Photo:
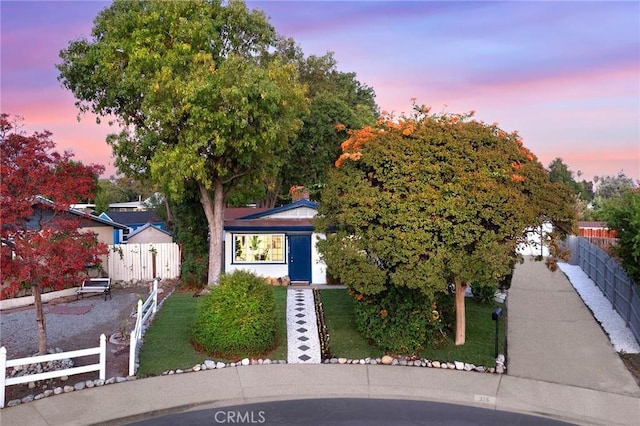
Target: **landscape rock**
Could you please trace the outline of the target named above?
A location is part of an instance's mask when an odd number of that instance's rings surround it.
[[[464,363],[458,361],[454,361],[454,368],[457,370],[463,370],[464,368]]]
[[[205,360],[204,363],[204,367],[205,365],[206,369],[214,369],[216,368],[216,364],[214,361],[210,360]]]

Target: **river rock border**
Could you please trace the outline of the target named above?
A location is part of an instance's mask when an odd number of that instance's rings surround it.
[[[484,367],[458,361],[450,362],[433,361],[425,359],[409,360],[386,355],[379,358],[369,358],[355,359],[331,357],[323,360],[322,364],[357,365],[384,365],[406,367],[414,367],[435,368],[484,373],[499,374],[505,373],[504,356],[500,354],[496,360],[496,367]],[[72,386],[68,385],[45,390],[41,393],[26,396],[21,399],[15,399],[8,402],[5,407],[10,407],[55,395],[96,387],[129,381],[138,380],[137,376],[131,376],[123,377],[119,376],[103,380],[89,380],[79,382]],[[184,369],[166,370],[160,375],[170,375],[216,369],[258,365],[287,364],[287,360],[255,359],[245,358],[240,361],[227,363],[211,360],[206,360],[201,364],[197,364],[190,368]]]

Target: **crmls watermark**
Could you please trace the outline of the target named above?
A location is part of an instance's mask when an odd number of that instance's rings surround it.
[[[222,410],[220,411],[216,411],[214,415],[214,421],[218,424],[261,424],[266,422],[265,411],[258,411]]]

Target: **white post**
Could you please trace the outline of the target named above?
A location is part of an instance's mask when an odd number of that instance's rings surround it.
[[[153,288],[153,299],[154,297],[153,306],[153,311],[152,309],[153,314],[155,314],[157,309],[157,303],[158,285],[158,278],[154,279]]]
[[[136,320],[135,331],[136,339],[140,339],[141,335],[142,325],[143,314],[143,310],[142,306],[143,304],[142,300],[138,300],[137,312],[137,316]]]
[[[7,351],[4,346],[0,348],[0,367],[1,371],[0,376],[0,408],[4,408],[5,404],[5,392],[6,370],[6,360],[7,354],[6,356]]]
[[[131,376],[135,375],[135,366],[136,348],[137,340],[135,336],[135,329],[130,335],[130,343],[129,366],[129,376]]]
[[[100,335],[100,362],[99,379],[101,380],[105,380],[106,378],[106,337],[104,333]]]

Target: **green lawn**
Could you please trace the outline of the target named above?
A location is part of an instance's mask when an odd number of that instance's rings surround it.
[[[455,346],[452,331],[445,342],[439,348],[430,348],[421,353],[422,357],[427,359],[451,362],[460,361],[486,366],[495,366],[494,350],[495,340],[495,323],[492,319],[492,313],[495,306],[488,304],[480,304],[469,298],[466,301],[466,344],[461,346]],[[328,289],[321,292],[327,327],[330,338],[329,348],[333,356],[351,358],[379,357],[383,353],[374,346],[368,344],[366,340],[356,331],[353,310],[352,299],[344,289]],[[505,320],[500,320],[500,341],[499,352],[503,353],[502,345],[504,334],[503,324]]]
[[[329,289],[320,291],[320,297],[322,301],[325,315],[325,320],[329,336],[329,348],[332,355],[338,357],[342,357],[354,359],[358,358],[375,357],[381,356],[382,352],[376,347],[369,344],[366,339],[362,337],[355,327],[355,321],[353,311],[353,300],[344,289]]]
[[[454,345],[454,329],[450,333],[449,337],[440,347],[427,349],[421,354],[423,358],[442,361],[461,361],[484,366],[495,366],[495,329],[496,323],[492,319],[492,313],[496,306],[505,307],[501,304],[481,304],[470,298],[467,298],[465,307],[466,313],[466,341],[464,345],[458,346]],[[504,353],[504,324],[505,312],[499,322],[499,353]]]
[[[161,374],[165,370],[183,368],[189,368],[204,361],[207,356],[195,350],[191,343],[191,330],[195,315],[195,307],[197,299],[193,297],[193,293],[175,293],[168,297],[158,311],[151,325],[146,331],[141,349],[139,354],[140,366],[137,374],[142,377]]]
[[[205,353],[197,351],[191,344],[191,331],[195,316],[195,307],[197,299],[190,293],[175,293],[166,299],[144,337],[144,342],[139,353],[140,367],[137,374],[142,377],[157,375],[167,370],[189,368],[211,357]],[[494,353],[495,323],[491,318],[494,306],[479,304],[468,298],[466,305],[467,322],[466,345],[455,346],[452,339],[453,332],[448,340],[439,347],[426,350],[421,354],[423,358],[442,361],[461,361],[486,366],[495,366]],[[324,310],[326,323],[330,339],[330,350],[333,356],[355,359],[383,356],[382,351],[370,344],[356,331],[353,310],[353,300],[344,289],[327,289],[320,292]],[[280,339],[278,346],[264,358],[277,359],[287,359],[286,322],[286,287],[272,287],[280,315],[279,322]],[[503,353],[502,343],[504,338],[503,319],[500,323],[500,353]],[[216,361],[238,361],[215,358]]]
[[[197,351],[191,344],[191,331],[195,317],[196,299],[191,291],[187,293],[175,293],[165,300],[152,323],[145,334],[144,341],[139,354],[140,366],[137,374],[142,377],[157,375],[167,370],[190,368],[210,357],[207,353]],[[273,359],[286,359],[287,355],[286,328],[286,287],[273,287],[274,295],[280,316],[279,323],[279,331],[280,335],[279,344],[274,351],[264,356]],[[215,361],[238,361],[236,360],[223,360],[216,358]]]

